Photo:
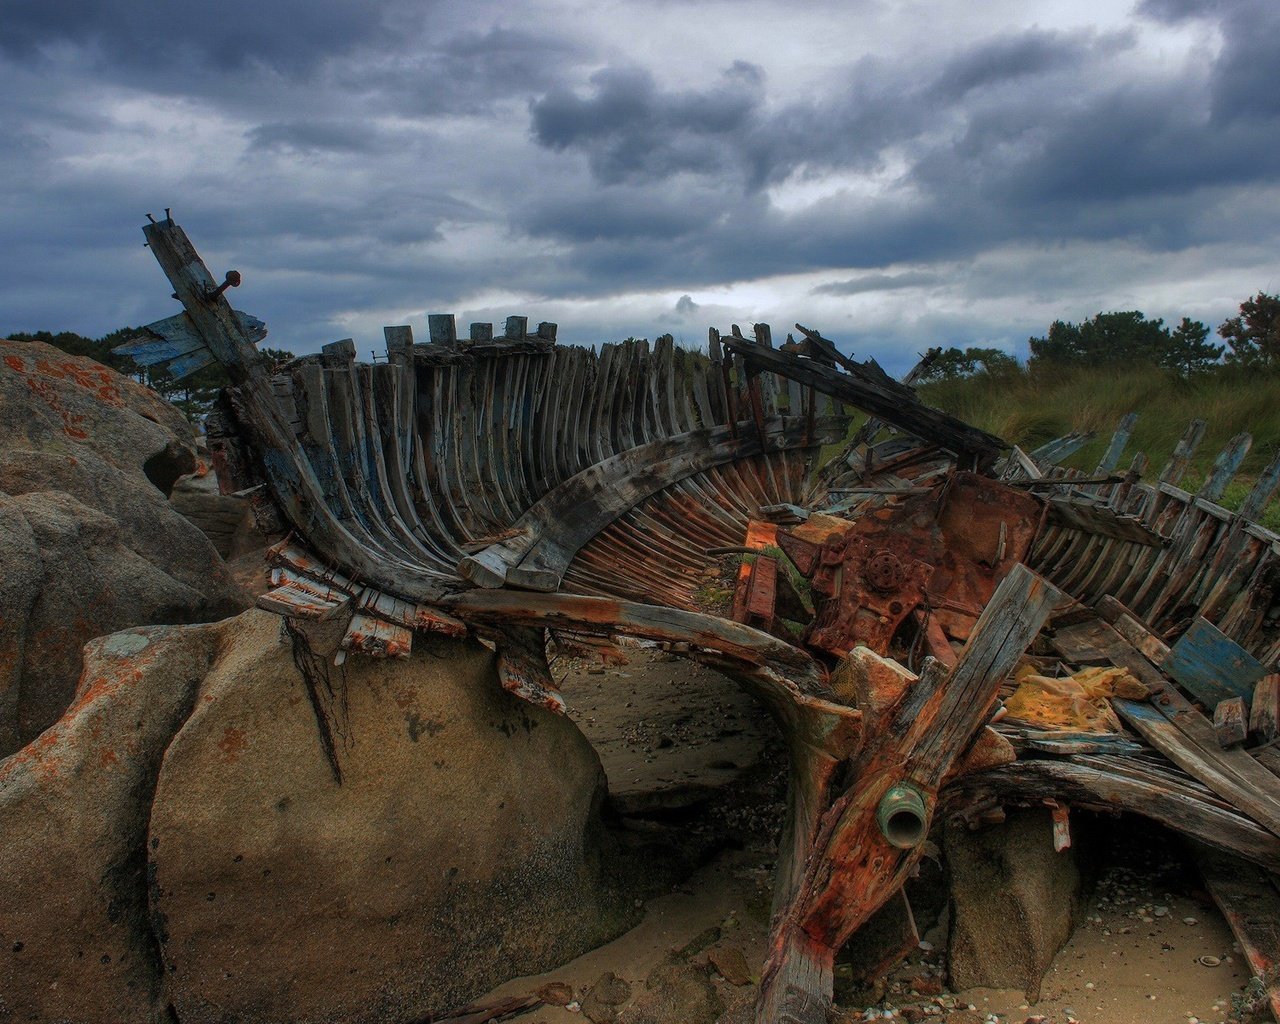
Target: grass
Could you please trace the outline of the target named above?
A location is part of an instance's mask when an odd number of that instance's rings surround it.
[[[923,400],[1028,450],[1072,431],[1092,430],[1097,436],[1065,464],[1091,472],[1098,464],[1122,415],[1136,411],[1138,421],[1119,465],[1123,470],[1138,451],[1150,458],[1149,480],[1158,475],[1192,418],[1205,419],[1208,428],[1181,486],[1196,489],[1221,449],[1236,433],[1249,432],[1254,441],[1237,477],[1228,488],[1221,503],[1232,510],[1241,504],[1256,478],[1280,450],[1280,375],[1223,369],[1186,381],[1158,368],[1041,368],[927,384],[918,389]],[[1280,508],[1274,500],[1263,515],[1263,523],[1273,529],[1280,527]]]

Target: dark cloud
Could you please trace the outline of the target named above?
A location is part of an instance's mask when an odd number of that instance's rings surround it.
[[[90,325],[93,333],[167,313],[167,293],[136,232],[143,214],[172,204],[217,273],[233,265],[247,274],[237,301],[269,320],[274,341],[306,348],[354,331],[353,319],[482,306],[513,293],[535,305],[577,303],[592,330],[607,330],[614,295],[627,333],[653,336],[635,310],[652,295],[653,319],[689,329],[721,300],[690,298],[773,277],[780,283],[732,294],[788,293],[819,308],[841,309],[840,298],[874,291],[913,307],[911,322],[845,332],[846,340],[897,344],[908,355],[929,343],[1025,336],[1032,327],[931,312],[937,303],[984,295],[1045,303],[1059,286],[1091,291],[1076,320],[1105,305],[1098,282],[1129,281],[1128,253],[1147,261],[1212,250],[1250,253],[1251,267],[1272,259],[1278,237],[1280,94],[1270,82],[1280,61],[1280,7],[1271,0],[1144,0],[1134,15],[1088,32],[1016,27],[966,41],[938,33],[919,51],[877,40],[843,58],[820,47],[799,86],[773,41],[738,24],[714,65],[700,69],[658,23],[672,7],[640,0],[618,19],[569,20],[560,7],[535,0],[439,2],[322,0],[196,5],[15,0],[0,25],[0,133],[0,202],[9,213],[0,229],[0,330]],[[1015,262],[988,262],[984,277],[962,269],[997,252],[1084,247],[1111,273],[1076,275],[1044,269],[1024,280]],[[846,39],[851,16],[834,4],[823,22],[795,15],[813,38]],[[1204,53],[1163,57],[1165,25],[1188,22]],[[692,4],[680,17],[705,36],[713,15]],[[1242,296],[1270,281],[1241,281]],[[745,323],[762,311],[734,312]]]
[[[954,103],[974,90],[1043,76],[1064,68],[1077,67],[1098,53],[1113,52],[1133,45],[1136,37],[1130,32],[1099,37],[1088,33],[1065,34],[1034,29],[1025,33],[986,40],[951,59],[929,85],[928,92],[948,103]]]
[[[381,149],[385,141],[371,125],[363,122],[314,120],[295,122],[280,122],[258,125],[246,133],[250,144],[255,149],[276,150],[298,153],[322,152],[367,153]]]
[[[642,68],[609,68],[592,76],[592,92],[585,97],[567,88],[556,88],[530,105],[534,134],[540,144],[554,150],[578,149],[588,153],[594,175],[604,183],[665,178],[683,172],[710,174],[724,169],[733,135],[747,132],[763,100],[764,75],[760,67],[737,61],[707,90],[668,91],[659,89],[651,72]]]
[[[69,59],[68,47],[89,52],[105,67],[177,68],[237,73],[255,65],[286,76],[306,72],[319,61],[350,51],[353,47],[392,40],[392,12],[386,5],[357,5],[341,0],[220,0],[215,6],[179,0],[159,5],[141,0],[7,0],[4,6],[4,28],[0,36],[0,51],[22,60],[43,60],[56,67]]]

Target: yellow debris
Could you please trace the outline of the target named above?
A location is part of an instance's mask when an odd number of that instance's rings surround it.
[[[1100,733],[1120,731],[1120,722],[1109,702],[1109,698],[1118,697],[1139,700],[1149,697],[1148,689],[1126,669],[1107,667],[1086,668],[1069,677],[1051,678],[1035,674],[1033,666],[1025,665],[1017,672],[1018,689],[1005,701],[1006,717],[1043,729],[1054,729]]]

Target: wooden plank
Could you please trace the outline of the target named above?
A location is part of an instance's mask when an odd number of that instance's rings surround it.
[[[454,314],[428,314],[428,321],[430,344],[446,349],[456,349],[457,345],[456,320]]]
[[[969,791],[979,789],[992,791],[1000,798],[1037,804],[1047,798],[1067,802],[1079,808],[1138,814],[1165,825],[1173,831],[1237,854],[1272,871],[1280,871],[1280,839],[1228,806],[1215,801],[1212,793],[1174,770],[1134,771],[1131,756],[1092,755],[1064,760],[1024,759],[960,781],[946,791],[948,801],[961,802]]]
[[[1219,745],[1224,748],[1236,746],[1243,743],[1248,733],[1248,709],[1243,699],[1238,696],[1219,702],[1214,711],[1213,722]]]
[[[1252,522],[1257,522],[1280,486],[1280,454],[1278,452],[1257,480],[1249,495],[1239,509],[1238,513],[1242,518]]]
[[[352,618],[341,641],[341,649],[377,657],[407,658],[411,652],[412,632],[406,627],[357,611]]]
[[[1206,421],[1198,419],[1193,419],[1177,444],[1169,462],[1162,471],[1159,477],[1159,482],[1174,485],[1179,483],[1188,469],[1193,455],[1203,439],[1206,428]]]
[[[1231,439],[1217,457],[1211,470],[1197,496],[1203,500],[1216,502],[1220,499],[1242,463],[1252,444],[1252,436],[1246,432],[1242,432]]]
[[[194,373],[215,361],[215,356],[207,349],[201,348],[185,355],[180,356],[174,359],[166,365],[166,370],[173,379],[182,379]]]
[[[1092,430],[1087,432],[1073,432],[1049,442],[1033,450],[1028,456],[1043,470],[1055,466],[1088,444],[1096,436]]]
[[[160,363],[206,348],[205,340],[197,331],[189,314],[183,313],[146,325],[141,329],[152,336],[140,336],[113,348],[113,353],[131,358],[136,364],[144,366]],[[267,336],[266,326],[260,319],[244,312],[232,310],[233,314],[250,343],[256,344]]]
[[[1280,781],[1242,749],[1221,750],[1210,721],[1196,710],[1146,657],[1106,622],[1100,621],[1067,627],[1067,631],[1088,633],[1090,643],[1108,656],[1115,666],[1129,669],[1152,693],[1151,704],[1115,698],[1112,703],[1120,717],[1161,753],[1193,777],[1274,834],[1280,836]]]
[[[1136,517],[1118,514],[1108,507],[1082,497],[1055,496],[1047,498],[1048,513],[1047,520],[1052,524],[1094,535],[1114,538],[1152,547],[1162,546],[1165,542],[1158,534]]]
[[[1197,618],[1192,625],[1173,646],[1161,667],[1210,709],[1230,697],[1251,698],[1256,684],[1268,671],[1259,661],[1203,618]]]
[[[989,465],[1009,446],[1003,440],[921,403],[911,389],[892,380],[881,373],[877,376],[864,370],[858,374],[841,372],[813,360],[807,360],[736,337],[721,338],[727,349],[744,357],[760,370],[769,370],[860,408],[909,433],[957,454],[963,461]]]
[[[1249,732],[1262,741],[1270,742],[1280,735],[1280,673],[1272,673],[1265,676],[1256,684],[1250,708]]]
[[[1274,883],[1274,877],[1256,867],[1203,846],[1194,846],[1193,854],[1210,894],[1221,911],[1238,943],[1252,973],[1262,984],[1274,1018],[1280,1022],[1280,896]]]
[[[451,1011],[446,1016],[433,1016],[426,1019],[422,1024],[490,1024],[497,1021],[505,1021],[542,1006],[542,1001],[537,995],[527,995],[497,999],[483,1004],[472,1004],[462,1009]]]
[[[775,615],[777,601],[778,567],[776,559],[770,556],[758,555],[755,560],[750,576],[746,604],[746,610],[749,622],[753,618],[758,620],[764,629],[772,628]]]
[[[1137,412],[1131,412],[1122,417],[1104,455],[1096,468],[1094,475],[1101,476],[1110,473],[1118,464],[1124,449],[1127,444],[1137,420]]]
[[[496,642],[498,653],[497,669],[500,682],[504,689],[523,700],[559,714],[565,714],[566,704],[551,675],[545,652],[545,637],[543,628],[512,626],[492,630],[489,634]]]

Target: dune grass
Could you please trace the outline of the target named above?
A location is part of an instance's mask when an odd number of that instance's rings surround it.
[[[1182,485],[1194,491],[1226,442],[1241,431],[1251,433],[1254,442],[1237,477],[1221,501],[1228,509],[1240,506],[1255,479],[1280,450],[1280,375],[1221,368],[1188,381],[1154,367],[1057,368],[1039,367],[995,375],[983,373],[964,379],[922,385],[918,390],[923,400],[1028,450],[1072,431],[1092,430],[1097,436],[1065,464],[1090,471],[1098,464],[1121,417],[1130,412],[1139,414],[1134,430],[1119,467],[1126,468],[1135,453],[1144,452],[1150,459],[1149,479],[1158,475],[1192,418],[1206,420],[1206,433]],[[1280,529],[1280,504],[1273,500],[1262,519],[1271,529]]]

